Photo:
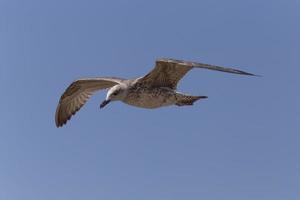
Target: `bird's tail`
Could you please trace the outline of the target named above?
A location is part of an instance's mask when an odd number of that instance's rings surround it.
[[[209,97],[205,96],[196,96],[184,95],[181,95],[177,96],[177,102],[174,104],[178,106],[193,105],[194,102],[200,99],[204,99]]]

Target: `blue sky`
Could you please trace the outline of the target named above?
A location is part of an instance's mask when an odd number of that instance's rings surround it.
[[[236,0],[166,1],[127,1],[87,1],[55,0],[51,1],[29,0],[0,0],[0,87],[2,94],[0,100],[1,109],[0,134],[0,199],[11,200],[30,200],[35,199],[52,200],[81,199],[132,200],[230,199],[283,200],[297,199],[300,195],[300,135],[299,55],[300,49],[299,0],[263,0],[241,1]],[[208,95],[208,99],[198,102],[192,107],[170,107],[154,110],[140,109],[116,102],[100,111],[99,104],[105,97],[105,92],[98,92],[74,118],[64,127],[59,129],[55,127],[54,116],[57,103],[63,91],[76,78],[94,76],[116,76],[131,78],[145,74],[154,66],[154,60],[159,57],[169,57],[234,67],[264,76],[260,77],[248,77],[203,70],[194,70],[182,80],[178,90],[197,95]]]

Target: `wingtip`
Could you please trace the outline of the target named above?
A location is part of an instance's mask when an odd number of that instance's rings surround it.
[[[262,77],[262,75],[260,75],[249,73],[247,73],[243,75],[246,75],[258,77]]]
[[[258,75],[244,71],[240,70],[233,69],[235,70],[231,73],[233,73],[243,75],[253,76],[260,77],[260,75]]]
[[[62,125],[60,121],[61,121],[60,118],[59,111],[60,113],[60,103],[58,103],[55,114],[55,124],[57,128],[61,127]]]
[[[59,128],[63,126],[64,125],[57,122],[55,124],[57,128]]]
[[[67,122],[68,121],[62,122],[64,121],[56,121],[55,124],[57,128],[63,127]]]
[[[55,124],[57,128],[59,128],[63,126],[63,123],[59,122],[59,121],[56,117],[55,120]]]
[[[61,113],[60,104],[58,104],[55,115],[55,124],[57,128],[63,127],[67,122],[70,118],[70,117],[66,120],[63,119],[61,115]]]

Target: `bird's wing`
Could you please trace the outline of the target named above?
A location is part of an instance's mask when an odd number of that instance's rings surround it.
[[[111,87],[117,84],[120,84],[124,79],[119,78],[107,77],[101,77],[97,78],[89,78],[79,79],[71,83],[62,95],[60,99],[56,110],[55,121],[57,127],[63,126],[71,117],[73,115],[81,108],[95,91]]]
[[[229,68],[213,65],[201,63],[192,62],[180,60],[171,59],[167,59],[163,58],[164,59],[160,59],[156,60],[156,64],[153,70],[149,72],[146,76],[142,77],[138,82],[142,84],[145,84],[154,87],[168,87],[174,89],[176,89],[177,84],[182,77],[190,70],[193,68],[202,68],[206,69],[219,71],[243,75],[249,75],[254,76],[254,74],[231,68]]]

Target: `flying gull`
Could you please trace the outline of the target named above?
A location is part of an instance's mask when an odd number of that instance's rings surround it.
[[[55,118],[56,126],[59,127],[63,126],[86,102],[96,91],[109,88],[105,100],[101,103],[100,108],[102,108],[112,101],[118,100],[130,105],[138,107],[151,109],[165,106],[174,105],[180,106],[191,105],[197,100],[207,98],[207,96],[193,96],[181,93],[176,91],[177,85],[181,78],[189,71],[194,68],[201,68],[236,74],[255,76],[255,75],[247,72],[231,68],[227,68],[208,64],[184,61],[182,60],[168,59],[165,58],[156,60],[156,66],[147,75],[134,79],[127,79],[112,77],[85,78],[74,81],[65,91],[62,95],[57,106]]]

